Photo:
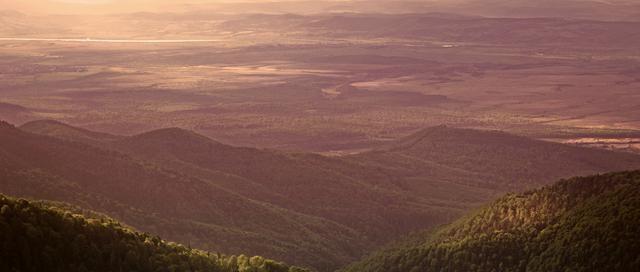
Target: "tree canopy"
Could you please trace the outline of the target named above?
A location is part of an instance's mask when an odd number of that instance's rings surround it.
[[[640,189],[640,171],[608,174],[564,180],[552,186],[518,195],[509,195],[454,223],[436,230],[417,234],[403,242],[390,247],[346,268],[345,272],[379,271],[384,272],[452,271],[635,271],[640,265]]]
[[[202,251],[163,240],[159,237],[135,231],[105,216],[88,212],[82,215],[64,205],[44,202],[33,202],[22,199],[16,199],[0,195],[0,271],[32,271],[158,271],[204,271],[227,272],[303,272],[307,270],[290,266],[258,256],[230,256]],[[94,215],[86,218],[86,214]]]

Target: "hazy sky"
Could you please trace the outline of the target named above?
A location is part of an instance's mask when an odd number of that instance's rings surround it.
[[[0,0],[0,10],[6,9],[13,10],[17,10],[26,13],[59,13],[66,14],[79,13],[83,14],[102,13],[132,12],[141,11],[183,11],[199,4],[249,3],[288,2],[309,2],[311,6],[317,6],[317,4],[324,2],[350,2],[354,0]],[[407,1],[426,2],[444,2],[467,1],[469,0],[409,0]],[[355,0],[363,3],[370,1],[373,2],[388,1],[399,2],[404,0]]]
[[[461,3],[472,2],[497,6],[504,6],[521,5],[525,7],[534,6],[538,3],[543,6],[556,2],[585,2],[589,1],[612,4],[637,4],[640,0],[514,0],[0,0],[0,10],[7,9],[17,10],[26,13],[84,14],[134,12],[140,11],[167,12],[179,12],[189,10],[202,10],[205,3],[205,8],[215,10],[216,4],[233,3],[257,3],[280,2],[305,2],[309,4],[300,4],[295,7],[305,6],[311,9],[320,8],[327,2],[359,2],[358,5],[367,5],[372,2],[381,2],[385,1],[398,3],[404,1],[435,4],[434,6],[462,7]],[[225,6],[224,10],[233,12],[240,11],[246,11],[246,8],[251,6],[264,9],[264,5],[250,5],[239,6]],[[280,5],[277,7],[286,9],[287,5]],[[478,4],[473,7],[478,8]]]
[[[218,3],[259,2],[274,2],[270,0],[0,0],[0,9],[11,9],[29,13],[35,12],[42,13],[98,13],[121,12],[130,12],[146,10],[147,11],[175,11],[193,4]],[[298,0],[278,0],[277,2],[294,1]],[[335,2],[346,0],[323,0]]]
[[[0,9],[12,9],[28,13],[36,12],[41,13],[98,13],[121,12],[129,12],[145,10],[156,11],[160,10],[173,9],[190,4],[207,3],[216,3],[233,2],[233,0],[188,0],[184,1],[172,0],[0,0]]]

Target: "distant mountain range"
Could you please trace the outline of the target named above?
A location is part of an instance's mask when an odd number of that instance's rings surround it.
[[[15,37],[82,38],[89,37],[99,38],[116,37],[124,39],[141,37],[162,39],[166,28],[171,28],[173,37],[208,38],[220,38],[220,32],[269,31],[300,35],[314,34],[325,38],[329,35],[338,37],[351,36],[368,38],[377,37],[475,43],[528,44],[564,44],[568,41],[579,45],[598,43],[605,45],[637,45],[638,38],[634,31],[640,21],[640,3],[632,1],[526,0],[462,0],[458,1],[275,1],[260,2],[212,3],[196,5],[183,5],[179,8],[156,10],[135,9],[98,15],[92,14],[96,7],[73,13],[71,7],[60,13],[54,12],[55,6],[38,13],[8,9],[0,10],[0,38]],[[104,32],[103,25],[119,27],[121,31]],[[78,27],[78,21],[83,22],[84,27]],[[132,27],[131,21],[139,22]]]
[[[577,178],[561,181],[551,186],[517,195],[508,195],[483,208],[447,226],[417,234],[369,257],[342,270],[348,272],[462,271],[635,271],[640,264],[638,243],[640,239],[640,172],[636,171]]]
[[[330,271],[354,260],[373,249],[410,232],[450,222],[469,210],[506,192],[521,191],[543,185],[564,177],[640,168],[640,156],[594,149],[581,148],[534,140],[499,132],[439,127],[429,128],[375,150],[349,156],[329,157],[313,154],[229,146],[190,131],[176,128],[163,129],[132,136],[120,136],[94,132],[53,121],[35,121],[17,128],[7,123],[0,125],[0,192],[21,197],[62,201],[107,214],[142,231],[158,234],[168,239],[208,250],[228,253],[260,255],[324,271]]]
[[[292,14],[261,14],[245,15],[227,19],[218,27],[231,31],[272,31],[306,33],[320,37],[355,38],[389,38],[457,43],[469,45],[478,44],[504,44],[533,46],[567,44],[574,46],[605,46],[613,45],[625,47],[640,44],[640,39],[635,31],[640,25],[638,21],[598,21],[591,18],[567,18],[551,16],[513,17],[483,17],[453,13],[426,12],[421,14],[413,12],[409,14],[364,14],[354,13],[318,14],[303,16]]]

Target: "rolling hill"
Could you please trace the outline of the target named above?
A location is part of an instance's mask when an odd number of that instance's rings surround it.
[[[346,227],[325,219],[294,212],[271,204],[249,199],[205,180],[168,170],[112,150],[102,149],[82,143],[31,134],[4,123],[0,128],[0,181],[0,191],[12,195],[67,202],[107,214],[143,231],[159,234],[172,240],[215,251],[228,252],[233,254],[248,253],[253,255],[284,256],[291,263],[307,263],[318,266],[344,262],[368,246],[358,233]]]
[[[52,136],[58,138],[90,144],[99,145],[106,141],[115,141],[123,137],[105,133],[95,132],[80,128],[75,127],[53,120],[40,120],[25,123],[21,127],[22,130],[29,131],[38,131],[40,134]]]
[[[352,159],[360,161],[365,164],[370,164],[402,170],[396,173],[395,176],[410,175],[412,179],[437,177],[438,180],[448,180],[456,183],[491,188],[502,192],[524,190],[540,186],[561,178],[613,171],[618,171],[638,168],[638,155],[617,153],[596,149],[591,149],[536,140],[503,132],[453,128],[440,126],[422,130],[404,138],[391,142],[376,150],[352,156]],[[412,186],[411,190],[421,189]]]
[[[159,271],[229,271],[302,272],[307,270],[290,266],[258,256],[251,257],[243,256],[228,256],[201,251],[163,240],[157,236],[137,232],[108,217],[60,203],[40,202],[31,202],[24,199],[16,199],[0,195],[0,243],[3,249],[0,253],[0,270],[5,271]]]
[[[291,153],[272,150],[228,146],[189,131],[178,129],[163,129],[131,137],[116,143],[117,148],[128,154],[152,161],[179,172],[188,172],[208,180],[219,183],[224,179],[216,178],[215,174],[223,173],[245,180],[244,184],[236,182],[219,185],[248,197],[271,203],[298,212],[328,219],[356,230],[375,243],[379,243],[385,240],[385,235],[394,236],[430,222],[444,220],[459,211],[455,208],[430,203],[418,197],[408,198],[392,188],[377,187],[369,181],[383,179],[382,174],[360,165],[312,154]]]
[[[373,249],[409,232],[450,222],[467,211],[489,201],[506,192],[520,191],[549,183],[558,178],[620,170],[640,168],[640,157],[632,154],[574,147],[544,142],[498,132],[439,127],[429,128],[371,151],[349,156],[329,157],[314,154],[229,146],[190,131],[174,128],[157,130],[133,136],[95,137],[96,133],[49,121],[30,123],[17,129],[7,124],[0,135],[2,156],[8,163],[25,162],[5,170],[5,176],[17,177],[33,185],[23,186],[19,183],[3,184],[0,190],[14,195],[66,201],[109,214],[139,229],[160,234],[171,239],[206,249],[232,253],[249,253],[325,270],[335,269]],[[218,230],[224,230],[226,235],[216,235]]]
[[[34,118],[33,114],[28,108],[18,105],[7,103],[0,102],[0,116],[6,120],[13,122],[20,123],[27,121]]]
[[[561,181],[554,185],[517,195],[509,195],[447,226],[420,234],[395,245],[343,270],[363,272],[426,271],[634,271],[640,264],[638,253],[640,249],[640,172],[635,171],[576,178]]]

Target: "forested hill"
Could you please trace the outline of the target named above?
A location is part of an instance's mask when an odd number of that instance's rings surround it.
[[[251,258],[244,256],[226,256],[197,250],[162,240],[158,237],[136,232],[105,216],[96,216],[88,218],[65,206],[42,202],[32,202],[22,199],[18,200],[0,195],[0,271],[128,271],[171,271],[286,272],[303,272],[308,270],[293,267],[257,256]]]
[[[498,132],[442,127],[429,128],[375,150],[347,156],[334,157],[228,145],[180,128],[160,129],[133,136],[117,136],[94,132],[52,121],[40,121],[26,124],[18,128],[0,122],[0,181],[0,193],[21,197],[62,201],[107,214],[142,231],[160,235],[170,240],[212,251],[263,256],[322,271],[333,271],[361,258],[372,250],[415,231],[449,223],[474,208],[489,202],[509,191],[538,187],[560,178],[640,168],[640,155],[568,146],[540,141]]]
[[[435,231],[415,235],[410,239],[375,254],[343,270],[347,272],[363,272],[472,271],[636,271],[640,264],[640,180],[640,171],[575,178],[561,181],[555,185],[519,195],[509,195],[465,218]]]

